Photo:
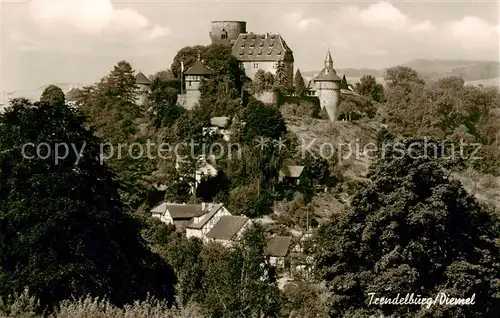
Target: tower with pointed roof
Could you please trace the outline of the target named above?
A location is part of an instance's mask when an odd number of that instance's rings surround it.
[[[151,81],[140,71],[136,74],[135,80],[136,78],[136,84],[138,88],[137,92],[138,94],[138,98],[137,102],[139,105],[143,105],[146,101],[147,97],[148,92],[149,93]]]
[[[336,120],[336,113],[340,100],[341,78],[337,74],[333,66],[333,60],[329,49],[325,59],[323,70],[311,81],[310,86],[315,95],[319,97],[321,108],[326,110],[331,121]]]
[[[210,77],[213,73],[213,71],[205,65],[198,54],[198,60],[182,74],[183,78],[183,89],[185,93],[178,96],[179,105],[180,105],[190,110],[194,105],[198,103],[201,94],[200,90],[200,86],[203,79]]]

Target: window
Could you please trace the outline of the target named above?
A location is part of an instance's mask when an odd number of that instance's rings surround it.
[[[189,80],[188,85],[189,86],[191,86],[191,82]]]
[[[226,31],[224,30],[226,29],[222,29],[221,35],[221,39],[227,39],[228,35]]]
[[[257,63],[253,63],[253,68],[259,68],[259,64]]]

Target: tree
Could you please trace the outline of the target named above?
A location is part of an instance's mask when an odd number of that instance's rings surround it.
[[[177,119],[183,112],[183,108],[177,105],[177,97],[178,91],[171,87],[169,87],[157,77],[152,82],[150,86],[150,92],[147,97],[147,104],[150,108],[151,116],[153,124],[158,128],[162,126],[166,126],[169,127],[173,125]]]
[[[244,119],[245,123],[245,140],[250,143],[254,142],[256,137],[265,137],[274,139],[278,139],[279,137],[283,137],[286,132],[286,126],[283,118],[278,110],[273,108],[267,107],[261,102],[253,98],[252,97],[249,103],[245,110],[245,114]]]
[[[102,140],[94,136],[92,131],[87,129],[82,114],[56,99],[48,102],[32,104],[25,99],[12,101],[12,106],[0,118],[0,263],[4,276],[0,284],[0,294],[5,295],[28,288],[30,292],[39,299],[44,309],[49,309],[59,301],[73,297],[79,298],[88,294],[98,297],[108,297],[114,303],[119,305],[146,297],[147,293],[172,301],[175,278],[169,266],[147,248],[139,233],[139,223],[125,212],[118,193],[119,184],[111,170],[100,162]],[[37,146],[43,144],[48,145],[37,152]]]
[[[274,82],[275,84],[275,88],[281,92],[285,92],[288,88],[290,84],[287,72],[285,66],[283,62],[278,62],[278,66],[277,66],[275,78]]]
[[[205,297],[203,301],[203,307],[209,312],[211,317],[276,317],[281,309],[282,299],[275,278],[270,275],[270,269],[264,258],[264,248],[266,244],[263,227],[255,226],[245,232],[240,242],[236,243],[233,249],[226,249],[216,245],[209,246],[203,251],[202,258],[205,271],[205,277],[203,281],[203,290]]]
[[[410,84],[418,84],[423,85],[425,82],[414,69],[404,66],[397,66],[395,67],[391,67],[386,70],[384,79],[388,87],[389,88],[393,88],[400,85],[407,86]]]
[[[169,69],[165,69],[167,70],[161,70],[149,76],[150,81],[154,81],[155,78],[159,78],[161,81],[166,82],[171,81],[175,79],[174,73]]]
[[[181,60],[184,64],[184,72],[197,61],[199,55],[203,54],[204,50],[205,50],[205,46],[199,45],[194,46],[187,46],[178,51],[174,58],[171,66],[171,70],[175,78],[180,78],[181,74]]]
[[[355,91],[360,94],[372,98],[376,102],[384,102],[384,92],[383,85],[376,82],[376,78],[371,75],[365,75],[361,77],[360,82],[355,84]],[[343,76],[343,83],[345,79],[345,75]],[[348,82],[345,82],[346,87]]]
[[[306,92],[306,88],[305,85],[304,80],[299,69],[297,69],[294,82],[296,96],[297,95],[301,97],[305,96]]]
[[[255,93],[259,93],[263,91],[270,90],[272,90],[274,86],[274,80],[275,82],[274,76],[272,73],[263,71],[264,70],[259,69],[256,73],[254,77],[254,79],[252,83],[252,92]]]
[[[500,269],[499,228],[498,218],[479,204],[473,196],[465,191],[460,182],[448,178],[449,174],[441,165],[440,150],[443,144],[419,140],[404,140],[387,144],[370,176],[371,182],[364,185],[352,199],[351,206],[343,213],[333,215],[331,221],[320,228],[314,239],[315,259],[319,275],[327,281],[332,297],[330,315],[346,317],[378,315],[394,315],[404,317],[423,317],[434,316],[473,317],[494,316],[500,308],[500,288],[498,274]],[[429,308],[418,306],[368,305],[371,292],[377,297],[395,298],[399,292],[404,297],[409,291],[427,297],[434,297],[440,292],[446,293],[448,297],[468,298],[475,294],[475,304],[470,306],[433,306]]]
[[[45,88],[40,98],[40,102],[42,103],[46,103],[54,105],[58,105],[66,103],[65,102],[65,95],[63,91],[58,87],[54,85],[49,85],[49,86]]]
[[[377,109],[370,98],[363,96],[352,95],[348,95],[342,99],[338,107],[338,118],[351,121],[352,120],[357,120],[363,118],[371,118],[375,117]]]
[[[344,74],[341,81],[340,88],[343,89],[349,89],[349,88],[346,78],[345,74]]]

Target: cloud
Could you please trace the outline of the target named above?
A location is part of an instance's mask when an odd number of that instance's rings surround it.
[[[440,58],[455,58],[459,57],[483,59],[498,59],[498,47],[500,25],[493,25],[477,17],[469,16],[456,21],[445,23],[438,23],[428,20],[421,20],[413,18],[389,2],[377,2],[366,5],[346,5],[333,12],[321,21],[311,16],[306,20],[315,20],[317,25],[322,24],[322,28],[318,28],[315,32],[326,32],[316,37],[328,36],[331,40],[331,46],[338,50],[373,56],[416,56]],[[289,26],[299,30],[299,23],[306,18],[299,14],[290,14],[284,17]]]
[[[313,29],[321,25],[321,21],[316,18],[305,18],[301,13],[292,12],[294,13],[289,13],[284,16],[282,20],[288,27],[296,31],[305,32]]]
[[[408,23],[409,19],[406,15],[396,8],[391,4],[387,2],[380,2],[378,3],[372,4],[365,9],[361,10],[354,8],[352,12],[355,18],[367,26],[376,27],[384,27],[393,29],[397,30],[405,27]]]
[[[138,12],[129,8],[115,8],[110,0],[66,0],[62,1],[52,0],[32,0],[29,6],[29,10],[30,16],[35,25],[37,30],[42,36],[53,37],[59,37],[62,35],[68,37],[81,37],[91,40],[100,40],[113,38],[113,42],[125,42],[132,43],[153,41],[168,36],[171,31],[166,27],[153,24],[144,16]]]
[[[486,48],[493,45],[496,41],[498,47],[498,41],[500,34],[500,25],[494,26],[477,17],[471,16],[466,16],[460,20],[453,22],[448,25],[448,30],[452,37],[463,47],[467,49],[477,49]]]

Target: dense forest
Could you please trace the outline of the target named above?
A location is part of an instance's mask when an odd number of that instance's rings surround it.
[[[500,309],[500,230],[499,197],[484,198],[466,188],[457,176],[473,173],[489,183],[485,186],[500,190],[500,93],[498,88],[466,86],[462,78],[454,76],[428,81],[406,65],[385,70],[383,86],[368,74],[353,84],[355,94],[343,95],[334,123],[308,97],[299,69],[291,82],[278,70],[276,75],[260,72],[253,81],[247,78],[228,47],[212,45],[185,47],[178,52],[169,70],[161,70],[150,76],[152,82],[145,103],[139,104],[134,68],[126,61],[120,61],[97,84],[80,89],[69,104],[61,88],[49,85],[37,102],[21,98],[10,100],[10,106],[0,118],[0,315],[8,317],[357,317],[378,316],[417,317],[495,317]],[[232,249],[187,238],[173,227],[151,217],[150,209],[162,200],[183,203],[215,202],[224,204],[232,214],[273,221],[255,224]],[[115,144],[177,144],[194,142],[205,145],[183,150],[194,159],[213,144],[226,145],[227,154],[217,160],[218,176],[203,179],[194,193],[190,190],[198,160],[190,160],[178,170],[175,156],[116,156]],[[281,276],[265,263],[264,252],[267,236],[312,233],[301,255],[311,261],[311,272],[282,283]],[[360,174],[336,156],[322,157],[320,144],[303,154],[298,128],[330,140],[349,137],[339,132],[373,130],[370,134],[355,133],[355,138],[366,145],[372,138],[377,148],[366,163],[366,173]],[[199,104],[189,111],[179,106],[181,60],[189,67],[199,56],[215,74],[202,82]],[[430,298],[442,291],[450,297],[475,297],[475,303],[469,306],[368,305],[370,292],[390,297],[411,292]],[[212,117],[230,116],[231,143],[219,136],[202,134]],[[279,172],[285,161],[304,166],[305,176],[298,185],[279,183]],[[252,97],[255,92],[270,89],[295,98],[273,108]],[[69,144],[68,155],[60,159],[57,151]],[[46,143],[45,152],[24,145]]]

